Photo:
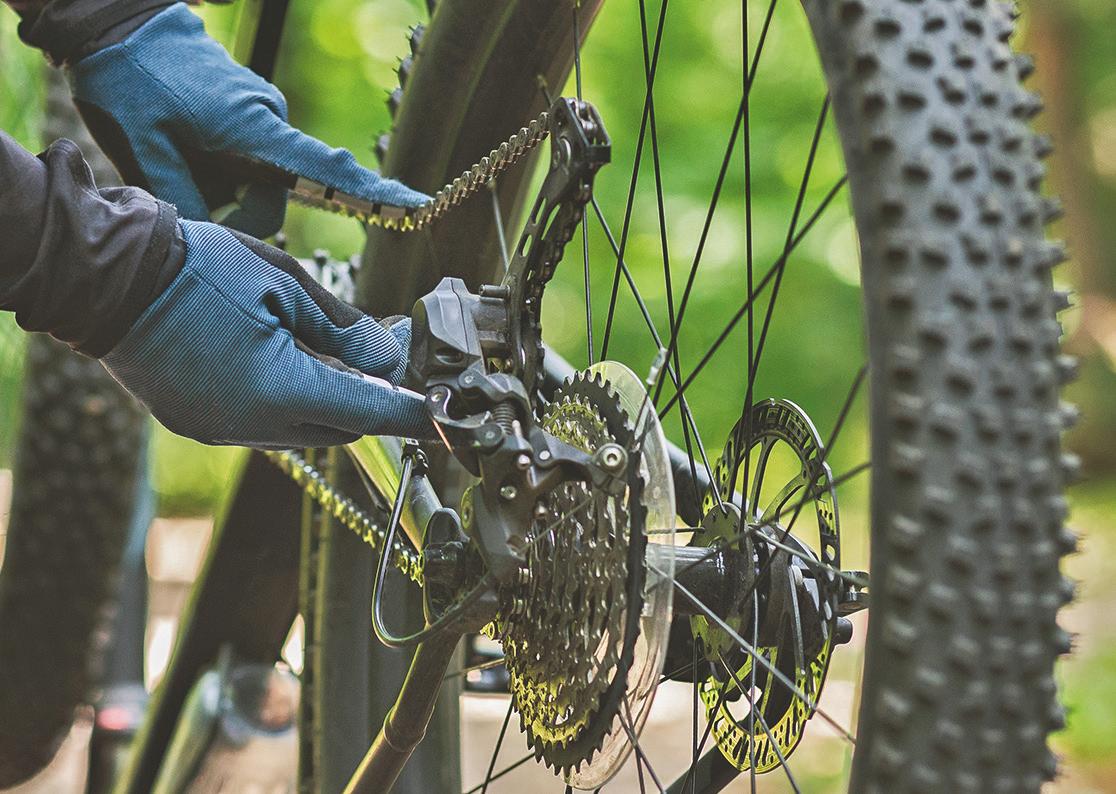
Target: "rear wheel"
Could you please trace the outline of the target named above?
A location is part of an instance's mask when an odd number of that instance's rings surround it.
[[[652,719],[643,734],[610,684],[630,663],[578,660],[605,677],[578,722],[550,725],[553,748],[523,700],[512,701],[480,787],[495,791],[525,772],[500,753],[516,710],[535,754],[580,788],[601,785],[590,756],[611,736],[639,745],[613,784],[620,790],[652,788],[679,773],[679,790],[717,790],[738,775],[773,770],[795,791],[804,783],[791,752],[829,721],[833,738],[812,752],[854,757],[842,783],[855,791],[1037,791],[1056,769],[1045,738],[1061,724],[1052,664],[1069,646],[1055,613],[1073,595],[1058,562],[1075,545],[1061,491],[1074,463],[1060,454],[1059,437],[1071,415],[1059,407],[1058,389],[1072,374],[1072,363],[1058,354],[1057,297],[1049,275],[1062,253],[1042,232],[1056,208],[1039,194],[1047,145],[1027,127],[1039,102],[1019,85],[1031,67],[1010,51],[1012,11],[1001,3],[879,0],[808,0],[802,5],[762,1],[710,4],[711,51],[692,52],[665,4],[631,9],[598,4],[440,4],[411,61],[384,170],[426,190],[437,189],[544,107],[564,87],[575,60],[575,26],[584,35],[586,100],[600,98],[618,162],[598,177],[585,276],[572,260],[552,288],[567,298],[562,313],[543,314],[552,342],[570,351],[583,325],[589,361],[612,354],[644,372],[659,349],[668,348],[667,366],[651,393],[671,435],[690,452],[689,482],[712,481],[699,505],[692,490],[678,488],[677,512],[695,529],[690,546],[726,550],[747,561],[736,600],[713,610],[691,589],[690,617],[674,618],[664,675],[689,682],[679,719],[693,723],[685,746],[651,755],[662,724]],[[372,230],[359,285],[364,307],[384,314],[402,310],[444,275],[461,275],[473,286],[499,278],[502,227],[512,230],[529,189],[528,170],[521,168],[420,235]],[[701,100],[690,111],[704,150],[679,152],[641,88],[670,79],[671,54]],[[854,671],[866,625],[858,618],[850,648],[843,616],[858,605],[856,526],[870,534],[872,587],[862,676]],[[695,211],[663,189],[664,177],[689,180],[703,162],[712,202]],[[861,284],[866,352],[827,316],[857,310],[849,282]],[[514,687],[546,686],[545,674],[509,658]],[[607,46],[623,34],[643,43],[632,66]],[[718,395],[701,415],[687,405],[703,388]],[[584,289],[585,322],[571,323],[569,307]],[[741,295],[729,312],[714,316],[726,289]],[[630,634],[601,629],[598,641],[625,643]],[[657,528],[627,518],[623,531],[648,534]],[[822,688],[831,667],[849,683]],[[821,67],[804,68],[812,37]],[[677,237],[693,242],[679,270]],[[837,503],[852,541],[842,549]],[[870,471],[870,502],[856,475]],[[725,27],[749,31],[725,44]],[[379,290],[403,275],[405,290]],[[760,215],[781,206],[781,223]],[[606,417],[609,397],[593,404]],[[824,389],[798,395],[812,381]],[[591,71],[606,60],[613,73]]]

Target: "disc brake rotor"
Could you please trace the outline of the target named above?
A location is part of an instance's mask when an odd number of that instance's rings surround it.
[[[563,773],[571,787],[594,790],[612,777],[625,761],[646,718],[662,670],[670,624],[672,587],[658,585],[673,576],[674,496],[665,444],[655,411],[637,377],[622,365],[606,361],[571,379],[556,392],[541,425],[560,440],[588,452],[613,442],[627,450],[626,490],[615,497],[578,482],[564,483],[538,505],[521,583],[502,592],[497,631],[505,651],[514,707],[536,756]]]
[[[753,560],[755,568],[754,595],[731,607],[721,616],[732,631],[751,645],[766,662],[757,663],[725,629],[702,615],[691,618],[691,633],[711,671],[698,686],[716,742],[724,757],[739,770],[770,771],[796,748],[813,709],[769,671],[777,668],[813,704],[817,704],[827,672],[837,624],[838,576],[840,548],[838,515],[832,473],[823,459],[822,443],[809,417],[795,404],[781,399],[759,402],[735,427],[714,470],[714,489],[705,495],[703,530],[694,534],[691,544],[733,546]],[[801,516],[816,516],[818,552],[802,541],[803,531],[793,534],[786,531]],[[775,449],[790,449],[797,470],[782,473],[770,470]],[[737,492],[739,475],[747,470],[744,506]],[[779,486],[773,498],[760,501],[772,483]]]

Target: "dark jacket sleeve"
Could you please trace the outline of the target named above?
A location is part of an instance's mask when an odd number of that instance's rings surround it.
[[[37,158],[0,131],[0,309],[16,312],[16,320],[25,330],[48,332],[84,353],[99,357],[111,350],[154,299],[163,292],[181,269],[185,254],[174,208],[135,188],[113,188],[98,190],[77,146],[68,140],[59,140]]]
[[[149,18],[164,8],[174,4],[174,0],[3,0],[20,14],[19,36],[24,42],[42,50],[57,64],[72,62],[100,49],[123,40]]]

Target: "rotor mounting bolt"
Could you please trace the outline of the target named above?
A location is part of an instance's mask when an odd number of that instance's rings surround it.
[[[538,456],[540,460],[545,461],[550,460],[551,454],[549,450],[541,450]]]
[[[518,496],[518,492],[515,486],[511,485],[505,485],[500,488],[499,493],[501,498],[506,501],[512,501]]]
[[[530,454],[522,453],[516,457],[516,467],[522,470],[526,470],[530,468],[532,462]]]

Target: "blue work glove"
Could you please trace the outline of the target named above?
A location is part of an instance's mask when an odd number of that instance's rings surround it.
[[[269,237],[281,228],[288,196],[281,174],[295,174],[368,201],[402,207],[418,206],[429,197],[360,166],[350,152],[330,147],[288,125],[285,98],[273,85],[232,60],[224,48],[206,34],[201,20],[179,2],[151,18],[125,40],[89,55],[68,68],[74,99],[91,132],[127,181],[175,205],[181,217],[209,221],[213,211],[231,204],[238,205],[221,223],[256,237]]]
[[[101,363],[171,431],[210,444],[230,444],[275,449],[348,443],[369,434],[426,438],[435,435],[421,396],[396,386],[406,370],[410,329],[408,320],[387,328],[324,290],[286,253],[215,224],[180,221],[186,253],[182,270]]]

